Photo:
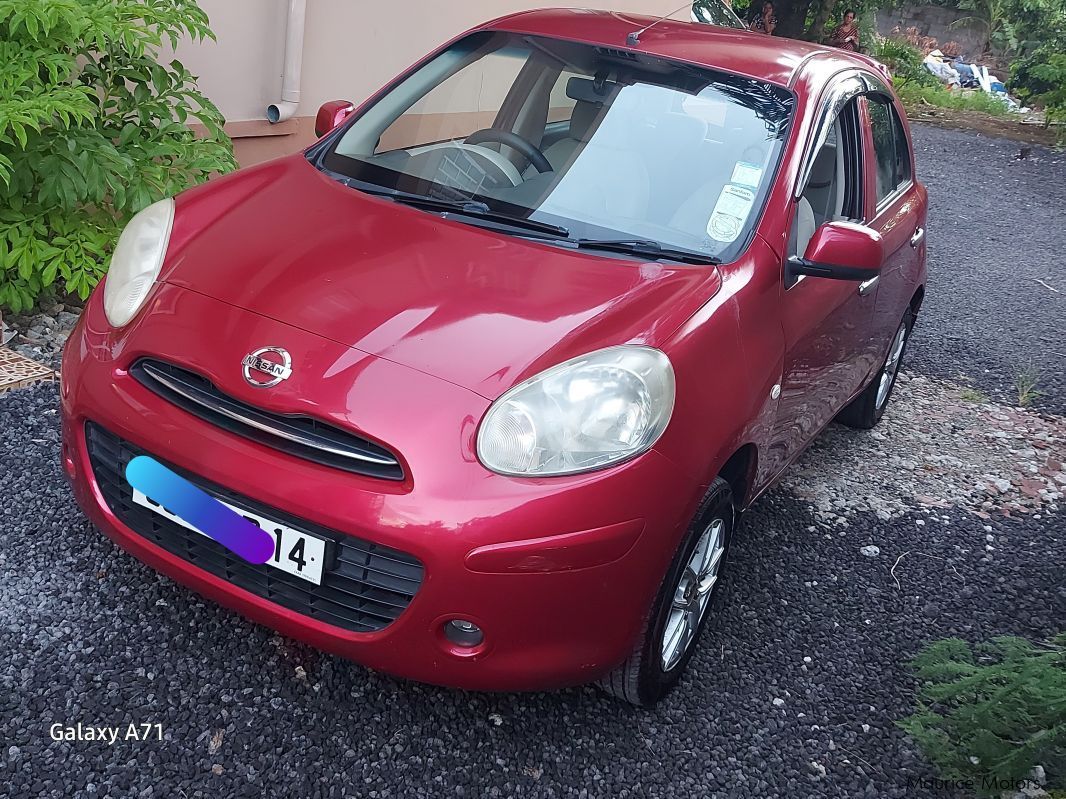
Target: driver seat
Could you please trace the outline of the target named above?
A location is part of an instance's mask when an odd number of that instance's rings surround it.
[[[567,136],[551,145],[543,151],[554,171],[558,172],[561,168],[571,161],[576,154],[591,138],[596,125],[597,118],[602,109],[601,105],[585,101],[577,101],[573,109]]]
[[[833,143],[827,142],[816,156],[807,185],[796,206],[796,213],[789,240],[789,254],[804,257],[807,245],[818,227],[827,222],[842,219],[844,187],[841,177],[843,170],[842,150],[835,143],[841,140],[838,135]]]

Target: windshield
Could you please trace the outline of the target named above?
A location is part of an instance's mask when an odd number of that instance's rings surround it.
[[[747,244],[777,163],[795,100],[785,89],[754,80],[632,52],[551,39],[485,31],[463,38],[399,82],[348,127],[321,159],[327,169],[353,179],[354,187],[462,202],[475,201],[495,216],[547,223],[573,239],[653,242],[665,248],[693,251],[725,261],[734,259]],[[538,235],[528,224],[514,235]]]

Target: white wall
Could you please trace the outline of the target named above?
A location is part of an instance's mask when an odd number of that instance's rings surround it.
[[[348,99],[358,102],[440,44],[474,25],[516,11],[552,4],[528,0],[307,0],[301,105],[297,115],[312,116],[322,102],[331,99]],[[218,42],[181,42],[176,55],[198,77],[201,89],[217,104],[229,122],[264,119],[266,106],[279,98],[280,92],[287,0],[198,0],[208,14]],[[680,0],[600,0],[599,7],[659,16],[677,9]],[[675,16],[687,18],[687,9]]]

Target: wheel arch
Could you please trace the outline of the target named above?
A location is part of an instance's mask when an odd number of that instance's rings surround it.
[[[924,285],[919,285],[911,298],[909,306],[913,315],[917,316],[925,297],[925,290]]]
[[[746,508],[752,497],[758,461],[758,449],[755,444],[750,442],[743,445],[728,458],[717,474],[728,482],[732,490],[735,506],[740,509]]]

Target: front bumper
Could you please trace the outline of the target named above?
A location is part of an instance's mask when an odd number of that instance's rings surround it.
[[[81,508],[108,536],[142,561],[206,596],[280,632],[377,669],[421,681],[478,690],[528,690],[582,683],[599,677],[627,656],[701,490],[668,459],[654,451],[615,469],[572,477],[534,480],[503,477],[481,468],[473,454],[475,429],[489,402],[465,389],[188,291],[161,285],[140,317],[122,332],[108,329],[97,292],[68,344],[62,369],[63,460]],[[127,525],[108,503],[93,472],[86,436],[87,423],[96,424],[174,467],[306,524],[411,555],[424,569],[412,600],[396,619],[377,631],[358,632],[280,604],[169,551]],[[277,411],[307,413],[378,436],[404,458],[406,479],[398,483],[354,475],[299,459],[220,429],[172,405],[130,377],[128,367],[145,354],[161,357],[204,374],[222,388]],[[264,344],[283,344],[302,369],[282,391],[264,392],[242,385],[239,364],[244,354]],[[485,643],[472,649],[455,646],[443,636],[443,623],[456,617],[472,620],[485,632]],[[324,415],[319,408],[345,409]]]

